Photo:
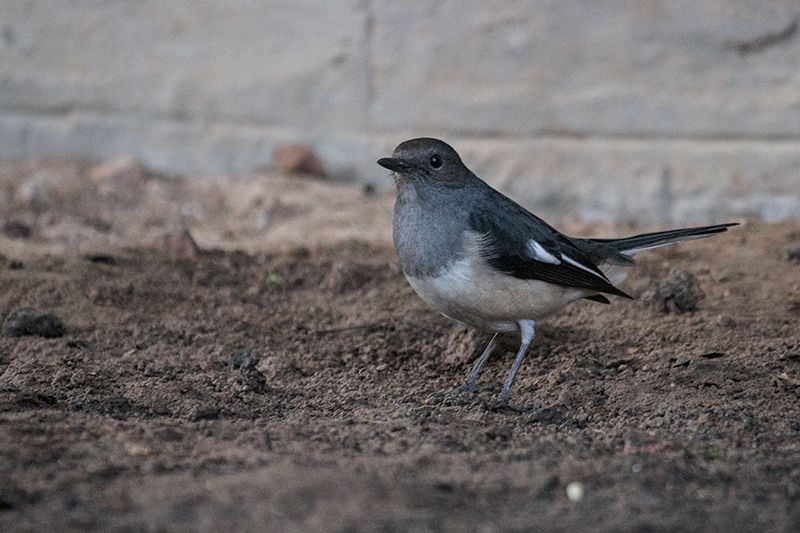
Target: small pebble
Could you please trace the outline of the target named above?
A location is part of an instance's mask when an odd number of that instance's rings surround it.
[[[10,221],[3,225],[3,233],[8,237],[14,239],[26,239],[30,238],[32,234],[32,230],[30,226],[24,223],[17,221]]]
[[[321,177],[325,177],[327,173],[325,168],[322,162],[313,149],[306,145],[299,143],[284,143],[276,145],[272,153],[273,164],[278,171],[284,174],[303,175]]]
[[[726,315],[720,315],[717,319],[717,324],[721,327],[731,327],[735,326],[735,322],[730,316]]]
[[[585,490],[584,486],[581,482],[572,482],[567,485],[566,490],[567,496],[570,501],[577,502],[583,499]]]
[[[126,451],[129,455],[136,456],[148,456],[152,451],[150,447],[145,445],[130,443],[126,443],[124,447]]]
[[[8,315],[3,325],[3,332],[8,337],[19,337],[27,335],[38,336],[49,338],[62,337],[65,333],[66,329],[60,319],[51,313],[44,312],[30,307],[23,307],[17,309]]]
[[[211,283],[212,277],[210,272],[203,270],[198,270],[193,273],[192,279],[193,283],[198,286],[209,286]]]
[[[800,242],[793,242],[788,244],[783,248],[782,253],[782,257],[784,260],[791,261],[800,262]]]
[[[96,166],[90,170],[90,179],[96,183],[101,194],[108,195],[128,194],[140,190],[143,186],[148,176],[148,170],[131,156],[120,156],[101,165]]]
[[[718,283],[722,283],[729,280],[730,276],[729,272],[724,270],[720,271],[719,270],[711,269],[710,274],[713,280]]]
[[[642,299],[656,306],[665,312],[685,312],[695,310],[699,301],[704,295],[695,276],[683,269],[673,267],[667,277],[659,281],[656,287],[652,288],[642,295]]]
[[[220,411],[219,407],[208,405],[197,405],[192,411],[189,418],[194,421],[201,420],[212,420],[218,418]]]
[[[240,350],[235,353],[226,359],[225,363],[233,368],[255,368],[258,364],[261,358],[257,352],[250,350]]]
[[[170,427],[164,427],[154,431],[154,435],[161,440],[167,442],[176,442],[182,440],[183,434],[179,431],[174,428]]]
[[[326,282],[326,287],[336,294],[341,294],[349,290],[354,290],[359,288],[366,284],[374,274],[369,265],[350,261],[342,261],[333,265],[330,273]]]
[[[532,413],[529,419],[532,422],[536,422],[545,425],[559,425],[565,422],[567,419],[562,413],[555,409],[543,408]]]
[[[198,260],[200,253],[200,249],[192,237],[188,229],[182,229],[182,230],[160,236],[152,242],[152,247],[168,254],[171,259],[176,260],[184,260],[194,262]]]
[[[497,425],[487,430],[486,434],[489,439],[494,440],[502,441],[506,441],[510,440],[513,435],[513,430],[510,426],[506,425]]]

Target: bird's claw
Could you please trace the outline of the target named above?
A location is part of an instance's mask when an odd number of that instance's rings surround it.
[[[453,391],[454,394],[462,394],[466,393],[470,394],[472,393],[476,393],[480,388],[476,382],[467,380],[460,386]]]

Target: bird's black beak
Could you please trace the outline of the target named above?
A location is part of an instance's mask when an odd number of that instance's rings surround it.
[[[392,171],[401,172],[408,169],[408,166],[403,160],[395,158],[381,158],[376,162],[381,166]]]

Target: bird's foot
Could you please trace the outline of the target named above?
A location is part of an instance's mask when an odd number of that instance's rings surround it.
[[[454,390],[453,393],[457,395],[466,393],[470,394],[478,391],[482,388],[473,380],[465,380],[463,384]]]

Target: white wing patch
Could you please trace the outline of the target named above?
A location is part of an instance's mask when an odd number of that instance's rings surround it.
[[[560,265],[561,261],[556,257],[544,249],[541,244],[532,239],[528,241],[528,249],[531,254],[532,258],[538,261],[556,265]]]
[[[580,263],[574,260],[565,254],[561,254],[562,259],[568,263],[587,272],[600,278],[605,280],[604,276]]]

